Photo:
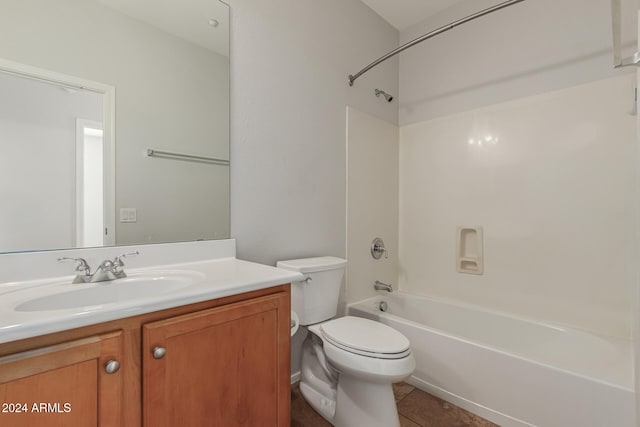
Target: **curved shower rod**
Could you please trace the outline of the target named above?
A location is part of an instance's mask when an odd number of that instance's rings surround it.
[[[480,11],[451,23],[421,36],[401,46],[381,57],[364,68],[356,74],[348,76],[349,86],[353,86],[355,80],[368,71],[379,64],[409,48],[421,42],[443,33],[463,24],[483,16],[526,0],[509,0],[504,2]]]

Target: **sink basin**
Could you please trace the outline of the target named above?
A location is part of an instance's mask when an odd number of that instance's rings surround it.
[[[50,295],[37,297],[21,303],[15,307],[16,311],[28,312],[39,311],[62,310],[90,306],[103,305],[155,296],[172,292],[188,286],[194,282],[201,275],[184,272],[166,274],[140,275],[110,281],[88,284],[66,284],[61,286],[72,289]]]

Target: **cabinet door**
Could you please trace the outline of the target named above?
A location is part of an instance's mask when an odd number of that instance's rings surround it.
[[[176,426],[219,426],[223,427],[246,426],[272,426],[289,427],[290,423],[290,333],[290,301],[288,292],[271,295],[148,324],[143,327],[143,418],[145,427]]]
[[[122,332],[115,332],[60,344],[0,358],[0,425],[10,427],[52,427],[117,426],[121,425],[122,376],[120,372],[107,373],[107,364],[112,361],[122,362]],[[109,367],[111,372],[117,366],[111,362]]]

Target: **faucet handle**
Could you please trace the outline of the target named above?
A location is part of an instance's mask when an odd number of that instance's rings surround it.
[[[388,257],[388,252],[386,248],[385,247],[383,240],[380,238],[376,238],[372,241],[371,248],[371,254],[373,258],[377,260],[381,258],[384,253],[385,259],[389,258]]]
[[[113,263],[116,267],[121,267],[125,265],[121,258],[123,258],[131,256],[135,256],[139,255],[139,251],[135,251],[133,252],[120,254],[114,258]]]
[[[61,257],[57,259],[58,262],[62,262],[73,261],[77,263],[76,271],[83,272],[86,276],[90,276],[90,267],[84,258],[80,258]]]

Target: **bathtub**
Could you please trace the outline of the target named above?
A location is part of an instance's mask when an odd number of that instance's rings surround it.
[[[633,355],[631,341],[599,336],[569,328],[524,319],[465,305],[399,292],[349,305],[348,314],[380,321],[398,330],[410,340],[417,364],[415,372],[406,382],[503,426],[579,427],[635,427],[635,396],[633,382]],[[387,302],[387,312],[379,311],[380,301]]]

